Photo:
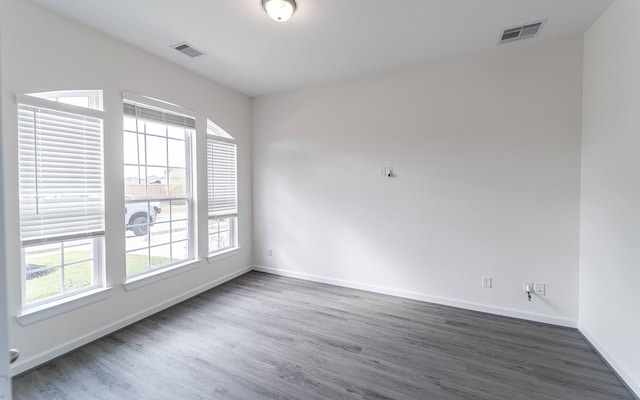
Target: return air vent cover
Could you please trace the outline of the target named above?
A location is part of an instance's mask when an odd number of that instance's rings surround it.
[[[505,29],[501,37],[500,44],[502,44],[524,39],[537,37],[545,23],[547,19],[535,22],[524,25]]]
[[[203,55],[204,53],[198,50],[192,46],[187,43],[183,42],[172,46],[171,47],[188,56],[193,58],[196,57]]]

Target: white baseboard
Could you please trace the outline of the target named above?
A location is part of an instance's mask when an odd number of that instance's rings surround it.
[[[175,297],[128,317],[115,322],[97,330],[51,349],[45,352],[30,358],[12,367],[9,372],[12,377],[29,370],[63,355],[71,351],[107,335],[152,315],[156,313],[224,283],[250,272],[253,268],[249,266],[221,277],[213,281]]]
[[[507,309],[417,293],[378,286],[336,279],[293,271],[261,266],[246,267],[217,279],[138,313],[56,347],[46,352],[33,357],[11,368],[10,375],[13,377],[63,355],[71,351],[183,301],[238,277],[252,270],[277,275],[362,290],[405,298],[505,316],[518,318],[567,327],[577,328],[589,343],[593,347],[636,397],[640,400],[640,382],[634,381],[592,336],[583,326],[579,326],[576,321]]]
[[[462,301],[419,293],[350,281],[342,280],[309,274],[269,267],[259,266],[253,266],[255,271],[263,272],[278,275],[338,286],[356,289],[383,294],[415,300],[444,305],[476,311],[539,322],[566,327],[577,328],[577,321],[532,313],[528,313],[509,309]]]
[[[578,330],[581,334],[591,346],[609,366],[627,387],[635,396],[636,398],[640,400],[640,381],[635,381],[631,375],[626,373],[624,369],[620,365],[604,348],[588,331],[583,325],[579,324],[578,326]]]

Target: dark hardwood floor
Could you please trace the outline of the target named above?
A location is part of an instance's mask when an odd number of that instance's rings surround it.
[[[438,400],[471,399],[599,400],[616,399],[633,400],[633,396],[575,330],[348,289],[252,272],[90,344],[14,379],[14,398],[31,400],[86,399],[243,399],[429,399]]]

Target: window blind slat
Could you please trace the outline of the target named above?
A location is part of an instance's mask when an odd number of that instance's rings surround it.
[[[157,122],[170,125],[195,129],[195,119],[189,117],[150,108],[144,107],[138,104],[134,104],[125,102],[123,105],[124,107],[124,115],[127,116],[135,117],[139,120],[144,120],[153,122]]]
[[[103,119],[85,115],[49,109],[39,106],[20,103],[18,107],[18,135],[20,218],[20,233],[23,246],[75,238],[100,236],[104,231],[104,192],[102,139],[103,133]]]

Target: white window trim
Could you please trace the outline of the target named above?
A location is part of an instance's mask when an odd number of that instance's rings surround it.
[[[107,299],[113,287],[101,287],[87,291],[52,302],[28,309],[16,317],[22,326],[27,326],[71,311]]]
[[[152,284],[177,275],[182,274],[195,269],[198,268],[200,260],[190,260],[185,263],[174,265],[161,269],[157,269],[145,274],[136,275],[130,278],[122,285],[127,292]]]
[[[104,110],[103,105],[103,90],[61,90],[59,91],[51,91],[30,93],[27,95],[45,99],[49,99],[56,102],[60,102],[59,98],[76,97],[86,97],[88,100],[89,109]]]
[[[207,134],[215,137],[224,139],[231,142],[235,143],[235,138],[231,135],[228,132],[211,120],[207,118]]]
[[[16,102],[32,106],[45,108],[58,111],[84,115],[105,120],[106,114],[104,111],[63,103],[32,96],[25,94],[16,94],[15,96]]]
[[[210,254],[207,258],[207,262],[211,264],[237,255],[240,253],[241,247],[242,246],[236,246],[238,247],[228,248],[215,253]]]

